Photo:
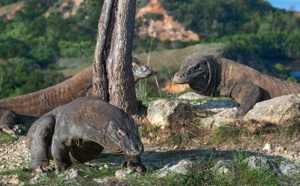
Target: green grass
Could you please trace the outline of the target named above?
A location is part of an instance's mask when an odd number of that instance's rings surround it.
[[[217,145],[223,143],[235,143],[239,141],[241,137],[245,136],[249,136],[251,135],[247,128],[241,124],[235,125],[230,125],[226,124],[224,125],[219,127],[214,130],[213,135],[209,140],[209,143]]]
[[[296,121],[291,122],[291,124],[285,129],[284,133],[286,137],[287,138],[289,139],[293,137],[293,136],[298,137],[300,136],[300,121],[298,120]]]
[[[6,144],[10,144],[16,142],[19,138],[18,136],[6,134],[6,133],[1,132],[0,135],[0,147],[1,147]]]
[[[215,165],[218,159],[211,157],[206,158],[204,157],[199,160],[185,175],[175,175],[170,174],[163,178],[155,178],[153,172],[149,172],[144,176],[137,180],[132,180],[130,185],[144,186],[159,185],[169,186],[178,185],[225,185],[272,185],[293,185],[300,182],[300,178],[292,179],[282,175],[278,176],[273,170],[264,168],[259,169],[255,170],[250,170],[243,161],[248,155],[237,154],[235,158],[232,162],[232,166],[236,167],[232,174],[218,174],[214,172],[211,168]]]
[[[107,176],[114,176],[115,172],[120,169],[120,167],[114,166],[115,167],[104,168],[100,170],[96,169],[84,169],[82,170],[83,174],[84,177],[95,178],[97,178]]]
[[[12,170],[8,170],[0,171],[0,175],[17,175],[19,180],[24,181],[25,181],[31,178],[30,174],[27,172],[23,171],[20,169],[14,169]]]

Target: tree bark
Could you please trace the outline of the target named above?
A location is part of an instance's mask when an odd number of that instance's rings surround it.
[[[124,110],[126,112],[131,115],[137,114],[138,110],[137,101],[134,85],[134,80],[132,70],[132,47],[134,31],[135,12],[136,2],[135,0],[106,0],[104,3],[101,14],[98,27],[98,33],[96,49],[95,48],[93,79],[93,95],[97,96]]]

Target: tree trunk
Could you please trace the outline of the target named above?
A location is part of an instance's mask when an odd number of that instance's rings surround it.
[[[134,85],[134,80],[132,70],[132,47],[134,31],[135,11],[136,4],[135,0],[106,0],[104,3],[99,21],[97,42],[94,59],[93,84],[93,95],[97,96],[122,109],[130,115],[137,114],[138,110],[137,101]]]

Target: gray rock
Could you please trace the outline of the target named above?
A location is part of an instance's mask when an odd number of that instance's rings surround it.
[[[40,173],[36,175],[28,182],[31,184],[37,184],[39,180],[47,175],[46,173]]]
[[[257,103],[254,107],[253,109],[252,109],[245,115],[244,120],[254,120],[260,122],[267,122],[276,124],[280,124],[293,119],[295,118],[299,118],[300,116],[300,94],[290,94],[292,95],[288,95],[277,97],[276,97],[272,99]]]
[[[237,108],[230,108],[232,109],[227,109],[221,112],[210,117],[204,118],[201,119],[201,124],[206,127],[209,128],[218,127],[234,122],[238,120],[237,117]]]
[[[270,163],[268,159],[264,157],[254,156],[250,156],[250,157],[245,159],[245,160],[247,163],[247,167],[252,170],[256,170],[262,168],[267,168],[267,169],[271,168]]]
[[[227,109],[234,108],[238,107],[238,104],[233,100],[216,100],[214,101],[209,101],[198,104],[193,105],[193,108],[197,109],[201,109],[208,110],[214,112],[220,112]]]
[[[103,184],[108,182],[110,180],[107,178],[95,178],[94,180],[96,183]]]
[[[71,169],[66,172],[65,180],[67,183],[71,183],[75,182],[79,180],[81,176],[81,172],[79,170]]]
[[[122,168],[124,169],[117,170],[115,173],[115,175],[116,179],[121,180],[125,180],[129,178],[137,178],[141,175],[133,170],[134,169],[128,168]]]
[[[234,173],[235,169],[235,168],[234,164],[232,160],[220,160],[210,169],[213,171],[219,174],[225,175],[232,174]]]
[[[158,170],[155,172],[155,176],[160,178],[164,177],[169,174],[183,174],[187,173],[189,168],[192,167],[193,163],[193,162],[187,159],[183,159],[175,165],[171,166],[169,164],[164,167],[163,168]]]
[[[190,104],[186,101],[180,100],[181,99],[171,100],[161,99],[152,102],[149,104],[147,112],[147,118],[152,125],[157,126],[161,126],[161,128],[165,128],[169,126],[170,123],[169,120],[172,115],[175,114],[176,111],[180,112],[181,111],[185,111],[190,110],[192,109]]]
[[[186,92],[188,93],[183,94],[178,97],[179,99],[192,100],[198,100],[207,98],[207,96],[205,96],[198,94],[194,92]]]
[[[285,162],[281,162],[279,168],[280,172],[285,175],[292,178],[298,178],[296,177],[300,176],[300,164],[293,164]]]

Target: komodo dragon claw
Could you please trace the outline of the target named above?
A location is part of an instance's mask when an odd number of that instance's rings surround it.
[[[35,168],[35,171],[39,173],[43,173],[52,171],[55,169],[53,167],[47,166],[37,166],[39,167]]]
[[[19,132],[20,130],[19,131],[18,125],[14,125],[13,128],[11,128],[7,125],[4,126],[0,129],[5,133],[11,135],[17,134],[21,133]]]
[[[144,173],[146,172],[146,168],[142,163],[140,160],[140,158],[138,161],[132,160],[134,159],[130,159],[128,160],[123,162],[122,166],[120,167],[125,168],[132,168],[134,170],[139,173]]]

